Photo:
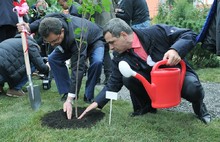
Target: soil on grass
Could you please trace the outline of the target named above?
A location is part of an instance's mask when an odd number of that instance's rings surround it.
[[[99,110],[96,109],[92,110],[85,115],[82,119],[77,119],[75,116],[75,108],[73,108],[73,110],[72,119],[70,120],[67,119],[65,111],[64,113],[62,109],[45,114],[41,119],[42,123],[41,122],[42,126],[47,126],[56,129],[70,129],[85,128],[89,128],[93,126],[104,117],[105,114]],[[78,115],[79,115],[87,108],[78,108]]]

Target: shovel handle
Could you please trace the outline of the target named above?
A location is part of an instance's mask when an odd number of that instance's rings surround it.
[[[24,58],[26,69],[27,75],[31,75],[30,63],[28,49],[27,35],[25,34],[28,34],[24,31],[21,32],[22,44],[24,56]],[[17,13],[19,23],[23,23],[23,17],[20,17]]]
[[[26,69],[27,75],[31,75],[30,62],[28,53],[28,49],[27,40],[26,33],[22,32],[21,35],[22,39],[22,43],[23,47],[24,57]]]

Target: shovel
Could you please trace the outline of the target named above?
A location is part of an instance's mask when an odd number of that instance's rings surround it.
[[[28,79],[29,83],[29,86],[27,87],[29,98],[31,104],[31,108],[34,110],[36,110],[40,107],[41,103],[41,100],[39,86],[33,84],[31,76],[31,70],[28,51],[27,35],[27,31],[23,30],[22,30],[21,34],[23,50],[24,54],[24,58],[26,69]],[[27,14],[29,8],[25,0],[21,0],[21,2],[20,3],[16,2],[14,2],[15,9],[14,7],[13,11],[17,13],[19,23],[23,23],[23,17],[26,13]]]

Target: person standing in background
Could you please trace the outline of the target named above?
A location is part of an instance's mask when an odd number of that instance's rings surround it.
[[[68,14],[79,17],[82,17],[82,14],[78,12],[80,11],[78,10],[81,6],[81,5],[73,0],[73,4],[70,6],[68,5],[67,0],[57,0],[58,4],[63,8],[63,12],[64,14]]]
[[[117,18],[119,18],[123,20],[129,25],[133,28],[137,28],[139,29],[143,28],[148,27],[150,26],[150,22],[148,6],[146,0],[119,0],[118,4],[118,8],[115,8],[115,13]]]
[[[113,18],[115,18],[114,12],[113,1],[111,0],[108,1],[112,4],[110,4],[110,11],[106,11],[104,7],[103,9],[102,7],[102,11],[101,13],[95,12],[94,16],[93,16],[95,20],[95,23],[100,26],[103,27],[107,22]],[[110,77],[112,71],[111,70],[111,59],[109,51],[109,47],[108,44],[105,44],[105,48],[103,64],[104,69],[105,81],[104,79],[103,84],[107,84],[107,82]],[[103,7],[101,1],[102,0],[98,0],[94,1],[98,4],[99,4]],[[98,84],[101,84],[101,80],[100,78],[97,80]]]
[[[16,24],[18,23],[18,19],[16,14],[17,13],[13,12],[14,5],[13,4],[13,0],[0,0],[0,16],[2,19],[0,21],[0,42],[4,41],[6,39],[14,37],[16,35],[17,29]]]
[[[48,3],[44,0],[37,0],[35,4],[31,6],[30,10],[29,11],[29,19],[28,21],[30,24],[35,21],[39,19],[40,19],[46,15],[46,11],[48,7]],[[51,54],[52,50],[49,46],[50,45],[48,45],[43,42],[43,38],[38,34],[38,32],[35,33],[33,33],[33,36],[35,40],[36,40],[38,45],[40,46],[40,51],[42,52],[40,52],[42,57],[47,57],[50,52]]]
[[[41,18],[46,15],[46,11],[48,7],[48,3],[44,0],[37,0],[35,4],[31,6],[30,10],[29,11],[29,15],[30,13],[29,18],[29,23],[33,23],[32,22]]]
[[[0,18],[1,16],[2,20],[0,20],[0,42],[1,42],[9,38],[15,37],[17,30],[16,24],[18,23],[18,19],[16,14],[17,13],[13,12],[14,5],[13,4],[13,0],[0,0]],[[4,92],[3,91],[3,89],[4,83],[0,83],[0,93]]]
[[[206,49],[214,54],[217,54],[215,55],[220,56],[220,40],[217,39],[220,39],[220,16],[219,18],[220,10],[220,1],[218,0],[214,0],[209,12],[209,13],[206,18],[206,22],[205,22],[203,27],[200,33],[197,37],[197,43],[201,42],[202,43],[201,46],[202,48]]]

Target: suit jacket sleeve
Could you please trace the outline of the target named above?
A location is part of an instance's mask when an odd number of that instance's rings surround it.
[[[106,85],[96,97],[94,100],[94,101],[98,103],[98,108],[102,108],[107,104],[109,100],[105,98],[106,92],[106,91],[119,92],[123,85],[122,78],[122,76],[118,68],[118,62],[115,57],[112,61],[112,73]]]

